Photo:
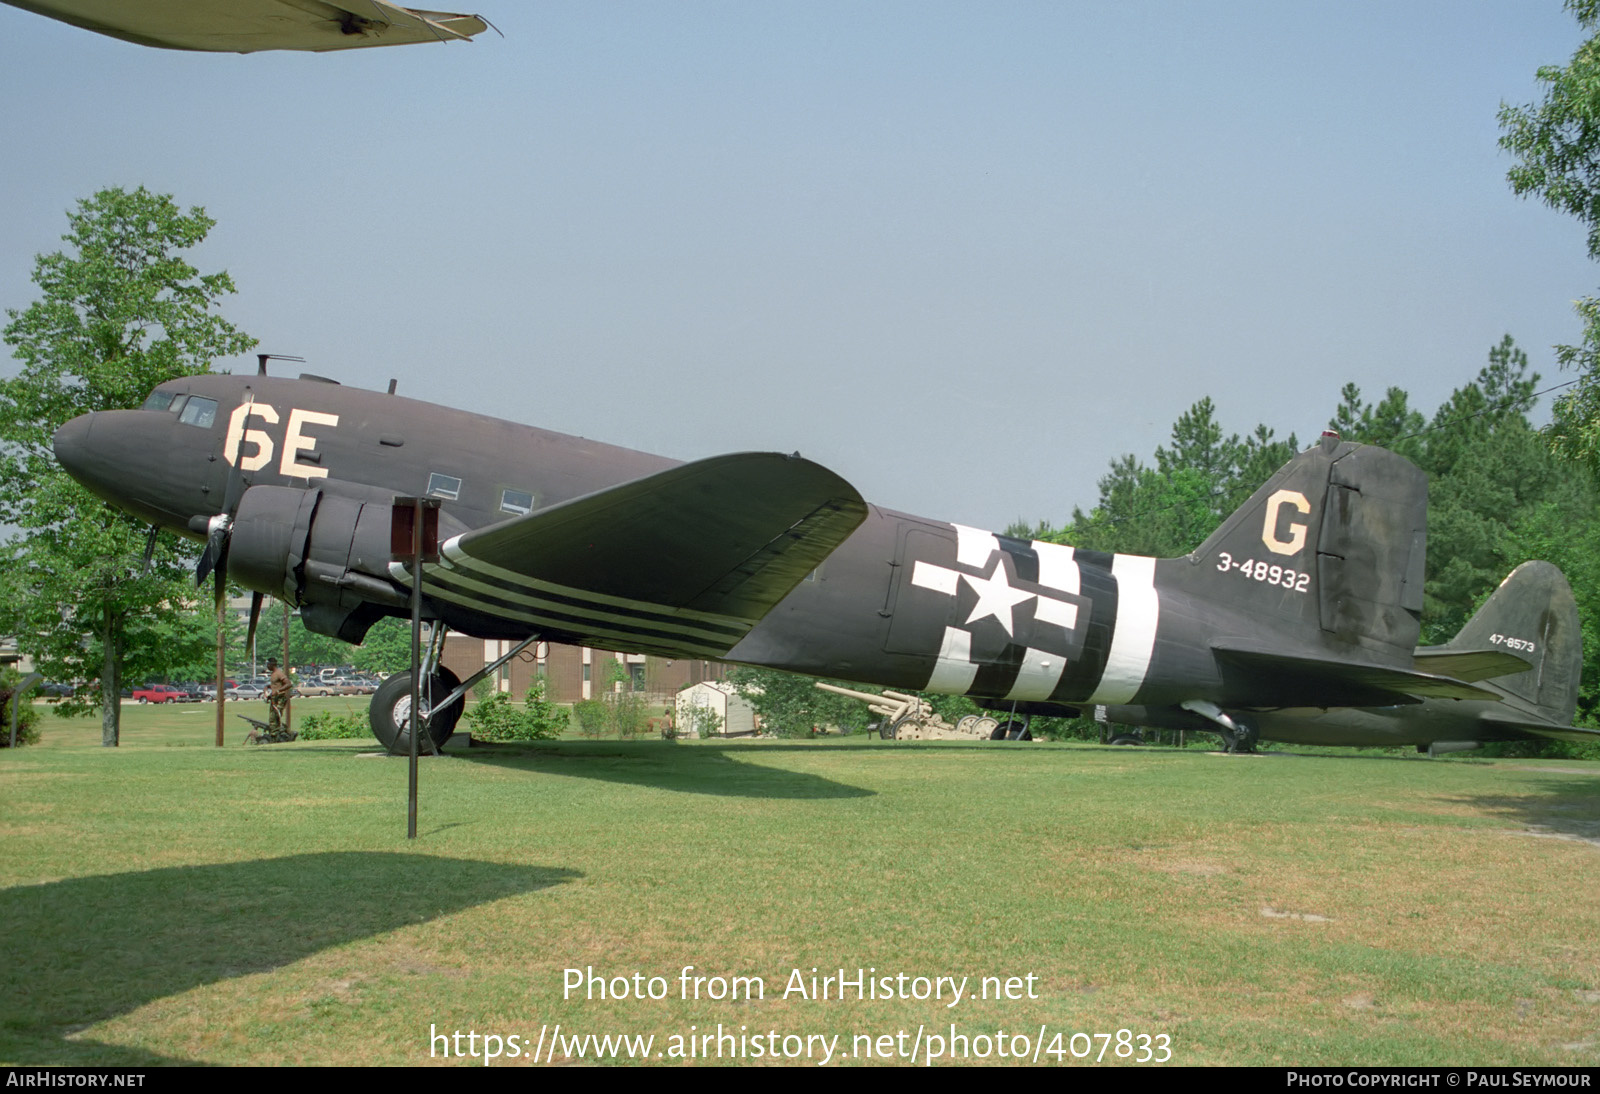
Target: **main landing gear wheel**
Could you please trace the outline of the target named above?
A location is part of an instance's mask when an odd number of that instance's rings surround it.
[[[374,694],[369,707],[369,721],[374,734],[389,752],[396,755],[410,754],[410,675],[408,671],[390,676]],[[444,700],[459,684],[459,679],[452,671],[441,667],[424,683],[421,695],[421,714],[425,716],[431,708],[432,699]],[[437,746],[441,747],[452,734],[463,710],[463,704],[459,700],[433,717],[426,730]],[[421,743],[419,751],[427,753],[426,745]]]
[[[1014,719],[998,722],[989,736],[989,740],[1032,740],[1031,733],[1023,721]]]

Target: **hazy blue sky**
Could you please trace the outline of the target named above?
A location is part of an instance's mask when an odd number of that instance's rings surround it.
[[[69,206],[104,185],[147,186],[205,207],[219,222],[197,261],[233,273],[240,290],[225,312],[273,352],[305,356],[309,371],[418,397],[685,458],[743,449],[799,450],[852,480],[870,500],[934,517],[999,528],[1018,516],[1062,522],[1120,453],[1148,456],[1184,408],[1210,394],[1231,430],[1263,423],[1310,443],[1352,379],[1373,396],[1400,382],[1426,411],[1478,371],[1491,344],[1513,333],[1550,383],[1559,381],[1549,346],[1578,337],[1570,302],[1600,282],[1575,223],[1509,193],[1495,116],[1499,105],[1536,99],[1535,68],[1567,60],[1582,34],[1555,0],[1469,3],[531,3],[483,0],[504,39],[328,54],[199,55],[144,49],[0,6],[0,199],[0,305],[26,306],[33,255],[57,248]]]

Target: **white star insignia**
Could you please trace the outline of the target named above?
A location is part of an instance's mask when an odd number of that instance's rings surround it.
[[[1008,636],[1014,637],[1013,607],[1037,595],[1012,587],[1008,582],[1003,561],[997,559],[990,577],[985,578],[962,574],[961,578],[969,584],[978,595],[978,600],[967,620],[967,626],[986,616],[993,616],[1005,630]]]

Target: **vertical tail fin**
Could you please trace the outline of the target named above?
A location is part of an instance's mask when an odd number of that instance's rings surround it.
[[[1534,706],[1549,721],[1564,726],[1571,723],[1575,710],[1583,660],[1581,627],[1574,595],[1561,570],[1548,562],[1530,560],[1511,572],[1450,643],[1435,649],[1442,655],[1494,649],[1511,653],[1533,663],[1526,671],[1491,678],[1493,686]],[[1427,651],[1419,651],[1419,661],[1428,661]]]
[[[1275,619],[1311,646],[1359,656],[1364,652],[1385,661],[1410,661],[1420,630],[1426,540],[1427,486],[1425,474],[1401,456],[1376,447],[1343,442],[1331,434],[1286,464],[1185,561],[1197,567],[1186,580],[1191,586],[1202,585],[1210,598],[1231,604],[1258,619]]]

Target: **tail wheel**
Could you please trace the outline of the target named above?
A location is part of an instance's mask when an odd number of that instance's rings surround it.
[[[1239,722],[1240,732],[1236,735],[1235,752],[1250,753],[1255,751],[1255,747],[1259,739],[1259,730],[1257,726],[1240,718]]]
[[[369,707],[369,722],[375,736],[391,754],[410,754],[410,675],[408,671],[392,675],[375,693]],[[440,667],[424,684],[421,696],[421,715],[426,718],[434,701],[444,699],[460,684],[459,678],[448,669]],[[459,700],[428,719],[427,732],[437,746],[442,746],[452,734],[464,708]]]

